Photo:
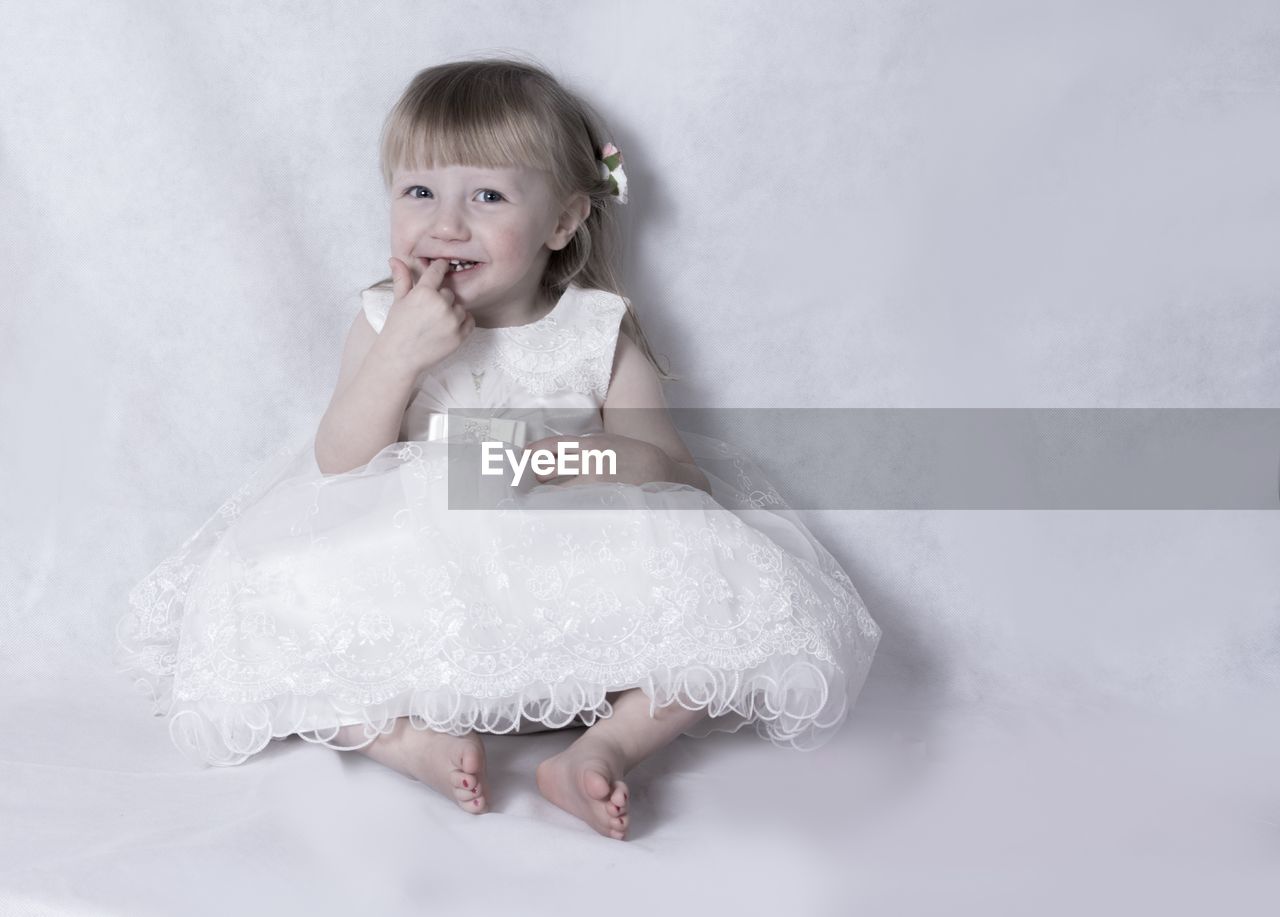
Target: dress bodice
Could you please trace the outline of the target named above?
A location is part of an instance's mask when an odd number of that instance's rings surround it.
[[[426,439],[430,416],[452,410],[485,409],[489,415],[525,421],[528,442],[552,435],[603,432],[601,409],[609,387],[617,338],[627,304],[624,298],[612,292],[570,284],[547,316],[526,325],[492,328],[475,327],[455,352],[419,375],[400,429],[401,441]],[[362,292],[363,311],[373,328],[380,334],[395,296],[389,287],[375,286]]]

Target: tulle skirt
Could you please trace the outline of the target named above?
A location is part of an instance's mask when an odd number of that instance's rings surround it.
[[[815,749],[843,722],[868,673],[881,633],[851,582],[748,457],[724,441],[683,430],[681,436],[712,485],[712,494],[684,484],[546,483],[510,488],[491,509],[450,508],[450,444],[443,440],[399,441],[348,473],[324,476],[315,464],[314,441],[275,453],[177,550],[133,588],[117,629],[116,664],[152,699],[154,715],[166,717],[173,742],[196,762],[238,765],[276,739],[294,735],[335,748],[362,747],[407,715],[413,726],[456,734],[525,732],[591,723],[612,713],[606,694],[639,687],[654,709],[674,703],[707,712],[685,734],[700,737],[747,726],[778,746]],[[363,742],[339,744],[340,726],[363,724]]]

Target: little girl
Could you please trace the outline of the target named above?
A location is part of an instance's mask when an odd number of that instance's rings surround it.
[[[202,763],[234,766],[290,734],[339,750],[357,750],[441,791],[468,812],[486,812],[489,786],[481,735],[588,726],[575,742],[537,766],[537,786],[546,797],[608,837],[625,838],[629,817],[626,772],[678,736],[732,732],[747,724],[776,745],[813,749],[831,737],[864,682],[881,634],[850,581],[748,458],[728,443],[674,427],[664,405],[660,370],[612,268],[614,208],[628,199],[621,152],[605,141],[595,112],[536,65],[501,59],[448,63],[417,74],[384,125],[380,163],[390,198],[391,277],[365,290],[347,338],[335,390],[313,440],[273,456],[177,551],[136,586],[118,630],[120,663],[151,695],[177,746]],[[573,471],[520,462],[573,445],[600,450],[616,463]],[[498,478],[480,474],[478,449],[498,444],[512,462]]]

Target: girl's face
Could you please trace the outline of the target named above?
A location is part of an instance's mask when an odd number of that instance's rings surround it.
[[[524,322],[537,310],[538,286],[551,251],[562,249],[570,241],[579,222],[586,218],[590,205],[586,195],[575,195],[574,209],[558,206],[546,172],[522,167],[494,169],[453,165],[429,170],[396,169],[392,176],[390,212],[391,253],[410,267],[415,283],[433,258],[462,259],[476,263],[462,272],[451,268],[443,283],[455,293],[455,301],[475,314],[480,324]]]

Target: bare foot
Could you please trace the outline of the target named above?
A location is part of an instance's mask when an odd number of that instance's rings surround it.
[[[485,796],[485,751],[479,735],[472,731],[461,738],[440,732],[415,729],[406,717],[398,717],[393,729],[359,751],[403,774],[432,787],[454,801],[465,811],[479,815],[488,810]],[[335,741],[343,745],[353,745],[364,739],[363,726],[342,726]]]
[[[567,749],[541,762],[536,768],[536,781],[542,795],[554,804],[584,821],[600,834],[621,840],[625,839],[629,818],[629,789],[620,776],[625,772],[625,758],[620,749],[607,740],[584,734]]]

